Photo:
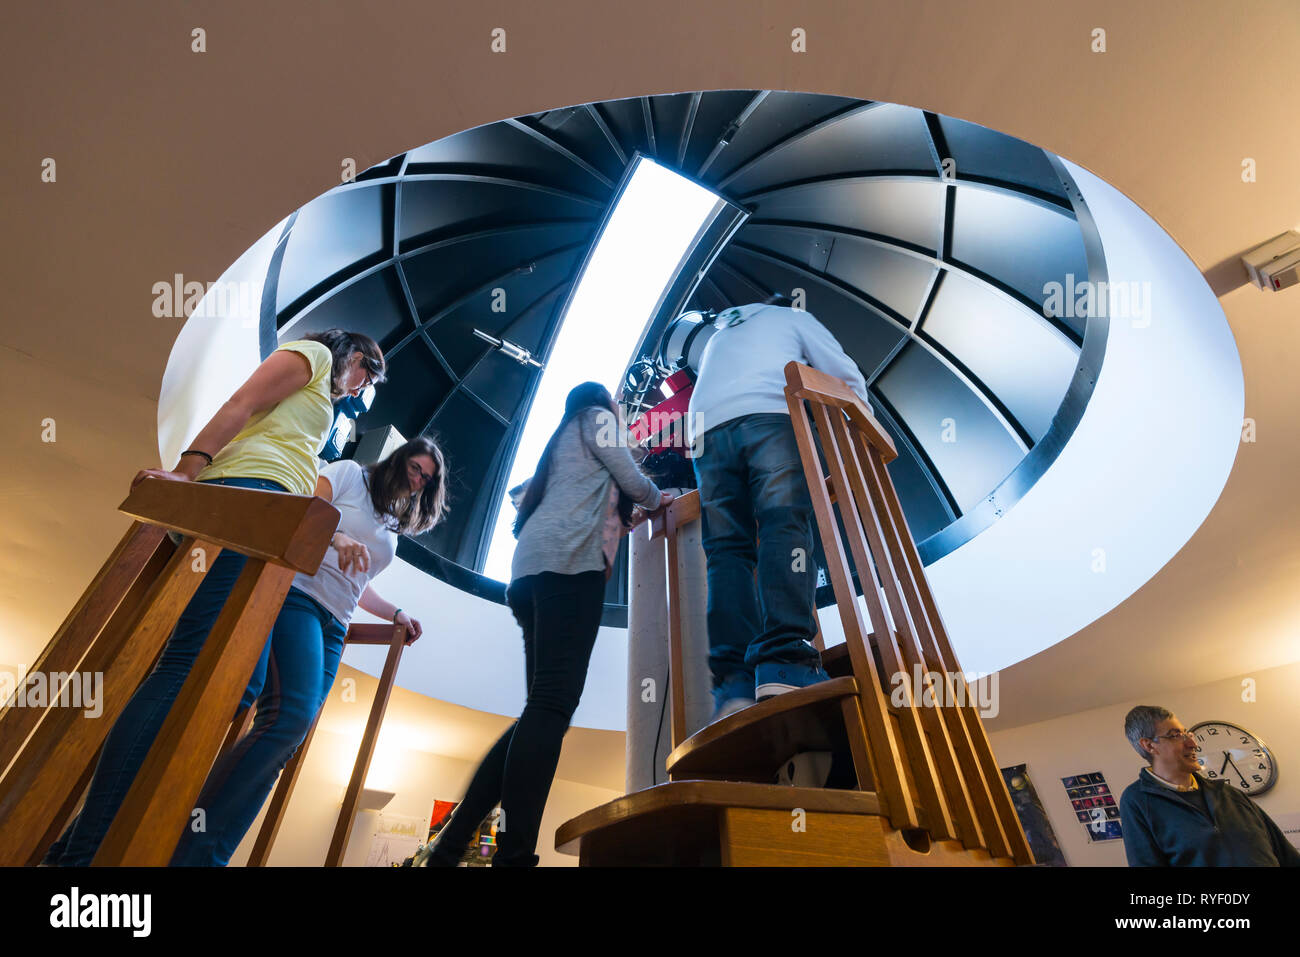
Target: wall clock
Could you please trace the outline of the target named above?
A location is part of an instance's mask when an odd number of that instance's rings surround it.
[[[1190,729],[1195,738],[1202,775],[1208,779],[1226,782],[1240,791],[1253,797],[1266,791],[1273,786],[1277,777],[1277,766],[1272,754],[1267,747],[1258,737],[1237,725],[1224,721],[1206,721],[1197,724]]]

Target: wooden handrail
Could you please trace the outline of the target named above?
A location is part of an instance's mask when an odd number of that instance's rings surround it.
[[[700,518],[700,500],[698,490],[691,490],[678,497],[666,508],[650,520],[651,526],[651,540],[666,535],[668,527],[680,528]]]
[[[892,440],[859,397],[849,389],[844,381],[792,360],[785,367],[787,386],[787,395],[799,399],[813,399],[822,404],[838,408],[846,412],[850,421],[865,435],[872,446],[879,450],[886,464],[898,456]]]
[[[877,787],[889,800],[889,811],[895,827],[905,826],[894,815],[913,804],[933,839],[959,838],[968,850],[985,849],[992,855],[1031,865],[1033,857],[1000,775],[981,722],[970,702],[962,671],[949,643],[885,463],[897,452],[861,402],[844,383],[794,362],[786,365],[786,395],[842,621],[853,671],[862,693],[858,701],[865,722]],[[922,667],[926,687],[911,689],[900,707],[885,700],[893,678],[878,671],[869,632],[887,637],[874,643],[886,673],[905,674]],[[858,571],[869,622],[863,619],[850,575],[849,552]],[[830,472],[829,478],[822,478],[813,429]],[[934,692],[929,704],[923,692]]]
[[[218,485],[147,478],[133,488],[118,510],[139,520],[211,542],[253,558],[315,575],[341,516],[336,508],[321,498]]]
[[[40,667],[103,674],[100,711],[92,721],[83,709],[59,707],[51,696],[45,708],[7,708],[0,717],[0,838],[0,864],[22,864],[32,860],[51,833],[108,732],[156,658],[211,564],[227,549],[247,556],[247,561],[96,856],[95,864],[167,864],[296,571],[315,573],[339,519],[338,509],[316,497],[149,478],[135,486],[120,509],[137,519],[42,654]],[[184,536],[178,548],[160,530],[169,529]]]

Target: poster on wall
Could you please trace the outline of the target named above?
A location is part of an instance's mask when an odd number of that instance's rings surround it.
[[[1029,777],[1024,763],[1014,766],[1000,769],[1019,819],[1037,863],[1041,865],[1063,867],[1068,866],[1048,817]]]
[[[380,813],[376,824],[365,866],[370,867],[385,867],[398,866],[405,859],[410,857],[420,845],[425,830],[424,818]]]
[[[1100,842],[1123,839],[1118,805],[1101,772],[1090,772],[1061,778],[1072,808],[1092,842]]]

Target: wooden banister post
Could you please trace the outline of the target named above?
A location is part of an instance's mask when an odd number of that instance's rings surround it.
[[[847,559],[834,522],[829,494],[821,473],[813,443],[812,429],[799,392],[803,385],[799,377],[804,367],[792,361],[786,367],[787,385],[786,396],[795,435],[820,534],[855,675],[859,675],[861,709],[871,753],[875,782],[879,793],[885,797],[891,823],[897,828],[916,828],[919,824],[915,806],[907,787],[900,753],[881,688],[880,678],[867,643],[868,630],[863,620],[853,587]]]
[[[75,670],[95,640],[116,617],[120,621],[136,615],[149,587],[165,567],[174,547],[161,528],[134,522],[27,673],[32,674],[70,674]],[[0,713],[0,779],[45,713],[45,708],[27,706],[20,708],[7,704]],[[56,689],[50,688],[52,699]]]
[[[813,410],[863,593],[884,666],[892,674],[880,682],[882,689],[893,687],[892,675],[906,675],[916,658],[909,622],[896,601],[889,602],[895,630],[891,630],[881,599],[882,584],[887,594],[892,586],[891,570],[880,550],[879,531],[868,502],[859,497],[861,481],[850,453],[848,427],[841,412],[814,401]],[[983,839],[961,784],[946,728],[935,711],[917,705],[922,689],[912,688],[902,707],[895,709],[915,784],[928,817],[932,836],[940,840],[960,836],[967,847],[983,847]]]
[[[359,630],[365,627],[386,629],[389,633],[389,650],[372,705],[351,778],[344,797],[325,863],[329,868],[341,865],[353,827],[366,775],[368,771],[405,644],[414,639],[408,639],[404,625],[388,626],[353,626]]]
[[[251,558],[246,564],[158,734],[94,860],[95,865],[162,866],[168,865],[229,725],[232,708],[248,684],[294,575],[294,570]]]
[[[1035,859],[993,752],[984,725],[972,703],[973,698],[968,687],[963,706],[959,710],[964,714],[973,752],[995,808],[1013,858],[1019,865],[1033,865]],[[886,508],[900,532],[899,536],[905,562],[915,584],[917,596],[927,620],[937,653],[955,673],[962,671],[953,650],[899,500],[892,482],[881,481]],[[883,462],[873,458],[873,467],[879,479],[884,471]]]
[[[82,671],[104,674],[99,717],[90,719],[80,710],[60,707],[49,710],[0,783],[0,865],[23,865],[45,835],[70,792],[83,775],[87,761],[98,751],[115,720],[156,658],[180,614],[199,585],[204,573],[194,571],[188,551],[197,543],[190,538],[169,557],[163,574],[151,584],[139,606],[128,613],[114,616],[100,639],[94,643],[81,665]],[[212,554],[221,551],[216,545],[208,545]]]
[[[265,866],[282,822],[324,708],[324,701],[305,738],[283,769],[246,866]],[[400,658],[401,650],[394,645],[398,636],[388,625],[353,624],[345,635],[345,646],[351,644],[390,644],[389,658]],[[402,629],[402,645],[409,645],[416,640]]]

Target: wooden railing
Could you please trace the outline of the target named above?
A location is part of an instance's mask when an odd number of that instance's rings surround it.
[[[350,779],[326,856],[325,866],[341,866],[358,810],[366,777],[404,648],[417,640],[401,625],[371,624],[351,624],[344,644],[388,646],[388,652]],[[246,866],[266,866],[320,718],[319,712],[302,743],[283,768]],[[248,723],[249,714],[241,714],[232,725],[228,740],[233,744]]]
[[[98,716],[91,718],[80,708],[61,707],[53,687],[43,707],[18,706],[16,694],[0,713],[0,866],[34,863],[56,836],[88,781],[98,751],[124,706],[152,665],[211,564],[225,547],[249,557],[95,858],[96,865],[167,865],[296,572],[316,573],[339,519],[338,510],[320,498],[149,478],[137,485],[119,508],[136,519],[28,674],[69,677],[87,672],[104,676]],[[164,534],[170,529],[184,537],[178,547]]]
[[[860,696],[877,789],[887,800],[891,822],[897,828],[917,827],[917,807],[922,808],[931,839],[958,839],[967,849],[984,848],[995,857],[1011,857],[1023,865],[1034,862],[962,670],[954,654],[886,465],[897,454],[891,440],[861,401],[843,381],[792,361],[786,367],[786,396]],[[833,513],[838,508],[862,589],[869,621],[864,622],[853,586],[848,556]],[[895,675],[914,676],[919,670],[924,687],[912,688],[903,681],[905,704],[896,708],[889,703]],[[814,441],[813,422],[829,474],[823,477]],[[881,661],[878,669],[870,639],[873,634]]]
[[[924,829],[934,841],[958,840],[966,847],[1028,865],[1033,859],[963,673],[952,648],[892,482],[884,466],[898,455],[889,437],[865,405],[843,381],[792,361],[786,368],[786,397],[858,691],[857,703],[866,738],[872,783],[894,829]],[[671,714],[674,751],[686,737],[682,657],[682,607],[675,554],[678,531],[700,517],[699,495],[693,492],[675,501],[652,525],[652,534],[666,537]],[[920,670],[923,686],[907,689],[902,707],[890,702],[900,673],[911,679]],[[868,617],[864,619],[854,586],[853,567],[857,572]],[[847,548],[836,521],[836,509],[847,536]],[[813,643],[823,651],[820,633]]]

